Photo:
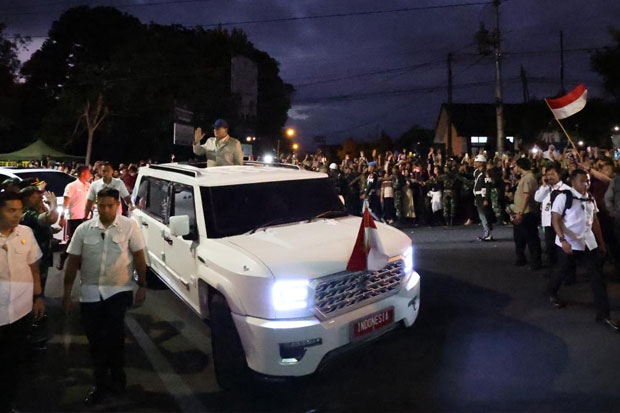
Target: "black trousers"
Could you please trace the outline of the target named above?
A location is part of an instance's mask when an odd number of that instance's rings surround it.
[[[525,260],[525,248],[528,247],[531,256],[532,264],[541,264],[541,245],[538,230],[538,216],[532,213],[527,213],[523,215],[523,219],[521,223],[513,227],[516,254],[518,260]]]
[[[32,317],[30,314],[13,323],[6,325],[0,327],[0,412],[9,410],[10,405],[15,399],[20,379],[20,364],[24,357],[24,351],[27,347],[27,337],[32,325]]]
[[[127,308],[132,304],[133,293],[129,291],[115,294],[108,299],[93,303],[81,303],[81,309],[82,323],[89,342],[89,349],[93,365],[95,385],[99,387],[105,387],[109,373],[114,383],[124,387],[126,380],[124,369],[125,360],[124,353],[125,332],[124,319]]]
[[[549,226],[550,227],[544,227],[545,251],[548,263],[550,266],[554,266],[558,261],[558,252],[557,247],[555,243],[556,233],[553,227]]]
[[[558,250],[558,264],[555,269],[549,283],[548,290],[549,295],[556,296],[562,283],[574,272],[577,265],[583,265],[589,275],[593,297],[594,305],[597,317],[608,317],[610,313],[609,303],[606,288],[600,263],[597,254],[597,250],[589,251],[574,251],[570,254],[566,254],[560,247],[556,247]]]

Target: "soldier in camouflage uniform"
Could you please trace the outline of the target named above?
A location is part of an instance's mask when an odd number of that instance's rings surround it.
[[[457,195],[456,190],[457,184],[460,178],[458,172],[454,166],[448,165],[448,170],[436,179],[443,184],[443,193],[442,197],[444,221],[448,225],[453,226],[454,217],[455,217],[457,209]]]
[[[504,224],[502,202],[503,204],[503,180],[502,171],[499,167],[489,164],[487,171],[487,179],[489,179],[491,184],[490,193],[490,199],[493,212],[496,218],[496,222],[500,225]]]
[[[392,169],[392,176],[391,178],[394,196],[394,209],[395,207],[397,221],[401,221],[403,213],[403,190],[405,186],[405,182],[404,178],[401,174],[398,166],[394,166]]]

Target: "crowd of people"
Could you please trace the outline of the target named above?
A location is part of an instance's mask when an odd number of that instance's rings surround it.
[[[280,162],[296,164],[302,168],[326,173],[350,214],[360,215],[367,206],[376,219],[395,226],[442,225],[446,226],[482,224],[481,242],[493,242],[493,226],[512,225],[515,245],[515,264],[535,270],[546,268],[547,285],[545,291],[552,305],[560,309],[565,305],[558,296],[561,285],[575,283],[578,265],[584,265],[592,288],[597,320],[618,331],[620,325],[611,319],[603,266],[607,260],[614,281],[620,281],[620,165],[614,150],[591,148],[581,150],[568,146],[561,152],[551,144],[545,151],[535,148],[526,152],[494,154],[481,150],[474,155],[448,156],[432,148],[425,154],[404,150],[398,151],[347,154],[341,159],[330,159],[319,151],[298,160],[294,155],[281,157]],[[16,384],[13,373],[17,367],[16,357],[11,357],[28,335],[34,347],[45,340],[37,336],[37,331],[44,331],[45,319],[44,295],[48,269],[53,265],[53,237],[56,221],[64,230],[70,245],[57,264],[59,270],[66,266],[64,307],[71,308],[71,289],[77,268],[90,268],[92,274],[83,275],[80,296],[83,324],[88,337],[95,371],[95,385],[85,400],[91,404],[101,400],[103,390],[110,379],[121,392],[126,382],[122,364],[108,364],[109,360],[122,359],[124,311],[130,301],[131,277],[103,264],[110,257],[84,253],[99,236],[92,238],[90,234],[101,235],[102,246],[111,234],[115,239],[124,234],[129,237],[123,252],[139,272],[139,292],[135,301],[144,302],[144,242],[132,221],[121,216],[134,208],[131,199],[139,168],[151,162],[114,166],[100,160],[90,167],[76,164],[33,162],[32,167],[51,167],[78,178],[64,189],[62,210],[52,192],[45,192],[40,181],[8,179],[0,184],[0,280],[30,276],[19,297],[0,289],[0,357],[4,368],[0,370],[0,387],[10,391],[1,393],[0,408],[7,407]],[[225,133],[200,147],[204,135],[198,130],[194,151],[210,153],[212,166],[243,163],[236,142]],[[99,288],[108,277],[127,281],[119,288]],[[99,210],[99,221],[88,220],[95,205]],[[83,285],[90,276],[93,285]]]

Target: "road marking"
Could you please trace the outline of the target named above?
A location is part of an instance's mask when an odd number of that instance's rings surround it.
[[[146,333],[134,318],[130,316],[126,316],[125,323],[137,342],[144,351],[146,356],[159,376],[169,394],[174,397],[179,408],[183,412],[206,411],[205,406],[194,396],[192,391],[169,363]]]

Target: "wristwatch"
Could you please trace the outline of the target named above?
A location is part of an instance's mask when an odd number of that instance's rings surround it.
[[[146,289],[147,283],[146,285],[146,281],[136,281],[136,284],[140,287],[145,287]]]
[[[565,242],[566,240],[566,238],[562,236],[560,237],[559,238],[560,242]]]
[[[40,294],[34,294],[33,297],[33,301],[34,301],[39,298],[44,298],[44,294],[42,293]]]

